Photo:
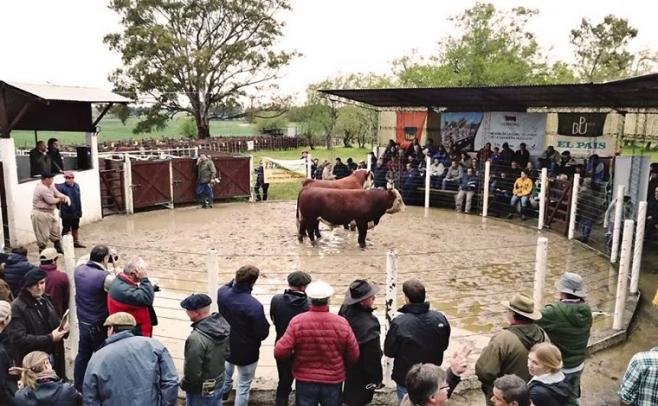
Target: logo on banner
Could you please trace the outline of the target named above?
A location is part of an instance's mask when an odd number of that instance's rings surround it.
[[[578,137],[597,137],[603,135],[603,127],[605,122],[606,114],[604,113],[558,113],[558,134],[562,135]]]
[[[410,141],[412,141],[416,139],[417,133],[417,127],[404,127],[404,134],[405,140]]]

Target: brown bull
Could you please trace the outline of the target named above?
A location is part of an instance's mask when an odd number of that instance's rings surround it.
[[[297,206],[297,215],[299,223],[298,234],[299,242],[303,241],[304,235],[308,235],[312,243],[315,244],[315,237],[319,232],[319,220],[334,225],[343,225],[355,221],[358,231],[358,243],[364,249],[369,222],[373,222],[376,226],[385,213],[393,214],[405,209],[402,198],[397,190],[381,190],[377,189],[365,190],[349,190],[314,188],[303,188],[298,195]]]
[[[354,172],[348,176],[341,179],[336,180],[304,179],[302,186],[305,188],[320,188],[343,189],[362,189],[369,188],[372,182],[373,173],[364,169],[354,170]]]

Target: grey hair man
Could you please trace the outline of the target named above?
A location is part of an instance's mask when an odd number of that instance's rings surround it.
[[[530,406],[530,400],[527,385],[523,379],[515,375],[508,374],[498,378],[494,382],[493,391],[493,395],[490,400],[494,406]]]
[[[153,309],[154,294],[155,290],[154,287],[148,278],[147,267],[145,261],[139,257],[129,262],[124,268],[123,272],[117,275],[117,276],[110,286],[108,298],[108,308],[110,315],[119,312],[126,312],[132,315],[136,320],[137,327],[135,331],[136,335],[142,335],[148,337],[152,337],[152,327],[157,324],[157,318]]]

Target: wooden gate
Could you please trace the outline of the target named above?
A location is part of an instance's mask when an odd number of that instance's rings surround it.
[[[125,179],[123,170],[124,166],[123,162],[109,159],[99,159],[99,171],[102,209],[102,215],[104,216],[121,213],[125,213],[125,200],[124,191]]]
[[[250,171],[249,157],[221,156],[213,156],[212,159],[217,169],[221,174],[221,184],[213,186],[214,198],[250,197]]]
[[[196,201],[196,169],[195,160],[191,159],[181,158],[172,160],[173,190],[173,199],[175,204],[182,203],[188,203]]]
[[[134,209],[147,208],[155,206],[170,205],[172,201],[171,186],[170,160],[146,161],[140,161],[134,160],[131,165],[133,200],[133,205]]]
[[[549,181],[547,205],[545,220],[545,226],[557,232],[566,236],[568,232],[570,215],[572,187],[571,182],[554,180],[555,181]]]

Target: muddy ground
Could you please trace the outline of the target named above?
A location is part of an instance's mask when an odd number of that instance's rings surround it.
[[[178,302],[190,292],[207,292],[207,250],[213,247],[220,252],[218,283],[228,282],[237,268],[245,263],[258,266],[262,273],[254,291],[268,314],[270,297],[286,288],[285,278],[290,271],[299,270],[310,272],[314,279],[324,279],[337,289],[332,304],[339,305],[350,282],[356,278],[368,278],[382,288],[377,300],[379,317],[383,320],[386,262],[386,251],[396,250],[399,283],[414,276],[425,282],[432,307],[447,314],[453,328],[451,347],[459,343],[467,343],[475,348],[471,365],[492,334],[504,325],[504,310],[500,303],[516,292],[532,293],[537,236],[543,235],[549,239],[548,266],[544,303],[554,300],[553,285],[559,274],[565,271],[579,272],[585,279],[589,293],[588,299],[595,313],[595,329],[604,329],[610,326],[616,286],[616,272],[604,257],[581,244],[549,232],[539,233],[534,229],[507,222],[444,210],[409,207],[405,212],[385,217],[377,228],[368,233],[368,246],[364,251],[358,248],[355,233],[339,229],[331,230],[323,229],[323,237],[317,247],[296,241],[294,202],[252,204],[238,203],[217,204],[213,209],[204,210],[194,207],[140,213],[132,216],[114,216],[82,229],[86,244],[105,243],[117,248],[123,260],[139,255],[150,264],[150,273],[163,290],[155,296],[160,323],[154,335],[168,346],[178,366],[182,366],[183,342],[189,331],[189,324]],[[583,404],[605,404],[612,399],[625,365],[636,348],[651,346],[648,339],[637,343],[608,356],[604,352],[588,360],[584,383],[585,392],[595,393],[596,400],[585,393]],[[276,371],[272,355],[273,329],[262,349],[257,375],[259,387],[274,387]],[[474,391],[454,400],[455,404],[481,404],[480,394]],[[656,330],[654,326],[640,326],[633,336],[652,337],[655,344]],[[403,303],[400,291],[397,304]],[[84,250],[76,250],[77,255],[85,254]]]

